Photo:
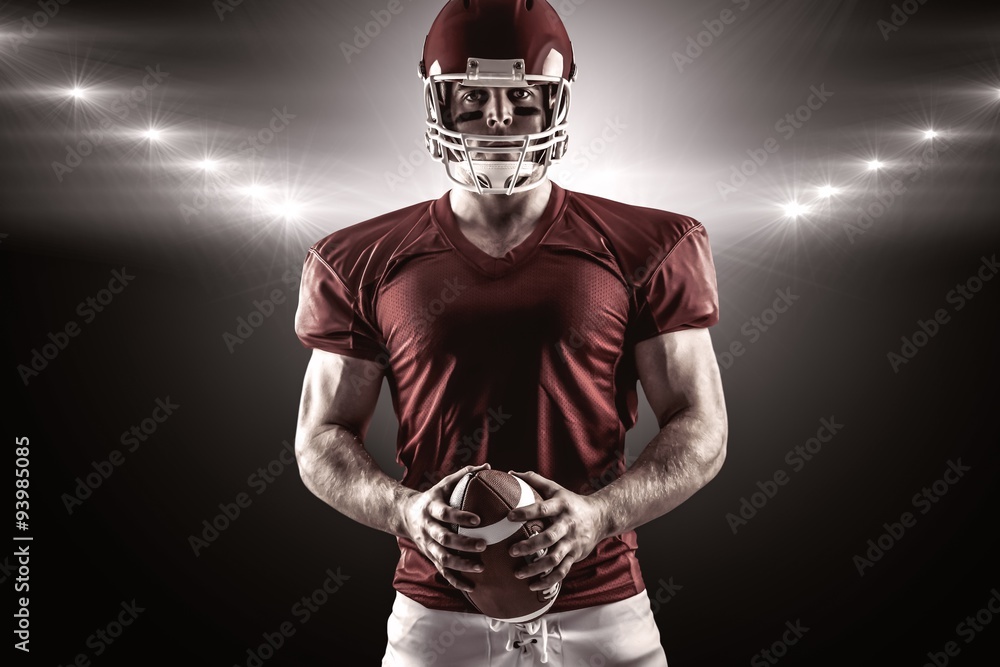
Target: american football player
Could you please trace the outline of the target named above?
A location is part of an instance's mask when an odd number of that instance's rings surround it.
[[[384,665],[667,665],[636,554],[636,528],[676,508],[717,475],[726,456],[727,417],[720,375],[708,330],[719,318],[716,276],[706,228],[690,216],[623,203],[568,190],[549,179],[549,167],[568,152],[571,93],[578,71],[572,43],[556,10],[544,0],[449,0],[429,30],[419,63],[426,114],[426,143],[431,156],[442,164],[453,188],[442,196],[336,231],[315,243],[306,255],[295,327],[302,344],[313,350],[304,382],[295,448],[304,484],[318,497],[349,518],[396,537],[400,550]],[[512,547],[512,557],[543,554],[516,571],[536,590],[560,589],[554,605],[538,622],[502,624],[477,614],[461,591],[473,589],[467,574],[479,571],[483,540],[458,534],[451,526],[476,526],[479,517],[448,506],[449,493],[466,472],[487,467],[516,472],[544,501],[511,511],[509,521],[545,518],[549,527]],[[387,379],[399,425],[396,451],[405,472],[400,482],[383,472],[363,447],[383,380]],[[637,419],[637,381],[654,411],[660,430],[630,467],[625,467],[625,435]]]

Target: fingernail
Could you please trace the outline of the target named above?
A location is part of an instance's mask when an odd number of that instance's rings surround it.
[[[472,525],[478,525],[479,521],[479,519],[477,518],[472,518],[471,517],[470,522]]]

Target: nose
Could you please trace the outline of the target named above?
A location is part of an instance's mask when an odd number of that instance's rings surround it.
[[[486,113],[487,126],[491,129],[496,129],[510,127],[513,122],[513,105],[507,98],[503,91],[497,91],[491,98]]]

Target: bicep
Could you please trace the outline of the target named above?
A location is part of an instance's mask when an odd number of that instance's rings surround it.
[[[638,375],[645,394],[661,428],[679,411],[693,409],[709,420],[726,422],[726,411],[720,372],[708,328],[693,328],[665,334],[639,342],[636,346],[635,353]]]
[[[363,440],[377,404],[385,368],[377,362],[332,353],[314,349],[305,374],[298,421],[297,446],[302,438],[310,438],[317,433],[335,425],[341,426],[355,433]]]

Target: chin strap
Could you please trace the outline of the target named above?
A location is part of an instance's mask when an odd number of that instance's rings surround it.
[[[472,170],[466,163],[460,163],[456,166],[469,182],[460,184],[472,191],[487,194],[511,194],[532,189],[542,184],[543,179],[533,177],[539,170],[540,165],[533,162],[503,161],[471,160]],[[479,186],[477,189],[476,180]]]

